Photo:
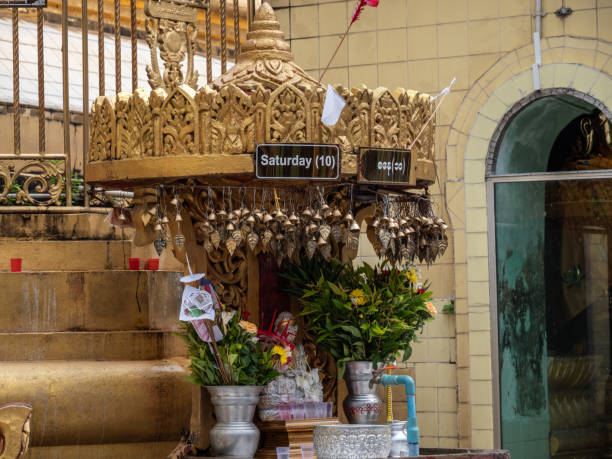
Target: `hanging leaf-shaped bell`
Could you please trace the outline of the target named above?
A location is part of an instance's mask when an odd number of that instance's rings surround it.
[[[266,250],[267,250],[269,243],[272,239],[274,235],[271,231],[267,229],[264,233],[261,239],[262,245]]]
[[[264,213],[259,209],[256,209],[253,213],[256,218],[260,221],[262,221]]]
[[[232,238],[228,238],[225,242],[225,246],[231,256],[232,256],[236,249],[236,243],[234,239]]]
[[[318,228],[318,227],[315,223],[311,222],[307,227],[307,233],[310,234],[314,233]]]
[[[256,248],[259,242],[259,236],[254,232],[250,232],[252,233],[249,233],[246,239],[247,240],[247,244],[253,252]]]
[[[359,232],[361,228],[360,229],[360,225],[356,222],[358,221],[353,220],[349,228],[350,231],[353,232]]]
[[[226,230],[229,232],[231,232],[235,230],[235,225],[230,221],[226,226]]]
[[[378,228],[378,227],[380,224],[380,220],[377,216],[372,222],[370,226],[373,228]]]
[[[343,220],[348,223],[354,220],[354,218],[352,212],[349,210],[344,217],[344,219]]]
[[[311,209],[310,208],[306,208],[302,213],[303,216],[307,218],[309,218],[313,216],[313,213]]]
[[[159,223],[157,223],[154,228],[155,231],[162,231],[162,225]]]
[[[179,214],[177,214],[175,220],[177,222],[182,222],[183,220],[182,216]]]
[[[388,226],[390,230],[395,230],[399,228],[399,226],[396,220],[395,219],[391,219]]]
[[[266,212],[263,217],[263,222],[267,224],[268,223],[274,219],[274,217],[267,212]]]
[[[256,223],[256,219],[255,219],[254,215],[250,215],[246,218],[246,222],[250,224],[252,224]]]
[[[224,220],[228,218],[228,215],[224,208],[222,210],[218,212],[218,217],[220,220]]]
[[[278,221],[283,221],[285,218],[285,214],[281,211],[283,210],[278,209],[277,210],[274,215],[274,218]]]
[[[170,202],[170,204],[175,206],[178,205],[178,200],[175,196]]]
[[[440,256],[443,256],[448,246],[448,238],[446,235],[442,235],[438,242],[439,247],[438,251],[439,251]]]
[[[164,224],[168,224],[169,222],[168,216],[164,215],[161,220],[161,223]]]
[[[342,213],[341,212],[338,208],[334,208],[333,212],[332,213],[332,217],[335,219],[340,219],[342,217]]]
[[[318,210],[314,215],[313,214],[312,220],[316,222],[321,222],[323,219]]]
[[[157,215],[158,210],[157,207],[158,206],[152,206],[148,211],[148,213],[154,216]]]
[[[214,211],[212,211],[207,217],[209,221],[213,221],[213,222],[217,220],[217,217]]]
[[[327,241],[331,233],[331,229],[329,225],[324,224],[319,227],[319,233],[321,237],[324,241]]]
[[[299,222],[299,217],[294,213],[296,212],[292,212],[289,218],[289,221],[294,224],[298,222]]]
[[[162,238],[158,238],[154,240],[154,246],[158,256],[162,256],[161,255],[163,251],[166,247],[166,241]]]
[[[341,242],[343,233],[342,228],[340,224],[336,224],[332,226],[331,231],[331,235],[334,241],[337,243]]]
[[[182,233],[178,233],[175,237],[174,240],[174,244],[177,249],[181,249],[184,247],[185,241],[185,237]]]
[[[126,221],[126,217],[123,213],[122,211],[119,216],[119,220],[122,222],[125,222]]]
[[[236,246],[239,246],[243,240],[243,235],[241,230],[234,230],[232,233],[232,240],[233,238],[236,243]]]
[[[288,241],[287,244],[286,250],[287,258],[292,258],[293,254],[295,253],[296,245],[293,241]]]
[[[316,251],[317,247],[317,242],[313,237],[311,240],[310,238],[306,245],[306,252],[308,259],[312,259]]]
[[[331,246],[330,244],[326,244],[324,245],[319,247],[319,252],[323,258],[328,262],[331,257]]]
[[[358,249],[359,245],[359,237],[360,236],[355,233],[349,233],[347,237],[347,244],[351,249],[356,250]]]
[[[387,230],[381,229],[378,234],[382,249],[386,251],[388,247],[391,240],[391,236],[389,232]]]
[[[210,240],[212,244],[215,249],[218,249],[220,244],[221,238],[219,232],[215,230],[215,231],[212,232],[210,236]]]

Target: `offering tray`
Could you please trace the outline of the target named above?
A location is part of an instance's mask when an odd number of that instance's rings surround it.
[[[262,434],[263,444],[262,449],[258,450],[254,459],[277,459],[276,447],[281,446],[287,446],[291,448],[290,453],[290,459],[301,459],[301,445],[308,444],[313,444],[313,435],[315,426],[320,425],[340,424],[338,418],[316,418],[312,419],[289,420],[267,421],[263,421],[257,424]]]

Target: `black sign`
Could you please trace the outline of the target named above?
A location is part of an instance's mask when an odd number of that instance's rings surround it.
[[[416,177],[413,170],[416,166],[416,161],[413,161],[411,150],[388,149],[378,148],[361,147],[359,157],[358,182],[362,183],[385,184],[410,185],[415,185]]]
[[[260,144],[256,146],[255,163],[255,174],[257,178],[264,179],[289,180],[338,180],[340,175],[340,154],[338,145],[312,144]]]
[[[22,8],[45,7],[47,6],[47,0],[0,0],[0,8],[16,8],[14,7]]]

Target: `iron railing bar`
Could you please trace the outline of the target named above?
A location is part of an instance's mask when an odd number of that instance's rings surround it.
[[[227,70],[227,48],[226,19],[226,4],[227,0],[219,0],[220,4],[220,20],[221,42],[221,72],[224,74]]]
[[[38,142],[39,153],[43,156],[46,152],[46,138],[45,123],[46,119],[45,112],[45,105],[44,88],[45,84],[44,75],[44,46],[43,35],[44,25],[43,8],[37,8],[37,35],[38,57],[38,109],[39,113],[38,124],[39,137]]]
[[[13,143],[13,148],[14,154],[21,155],[20,117],[21,115],[19,101],[20,97],[19,58],[19,35],[18,26],[19,15],[18,8],[12,8],[12,37],[13,59]]]
[[[104,52],[104,4],[103,0],[98,0],[98,6],[97,10],[98,16],[98,67],[99,89],[99,95],[104,97],[105,93],[105,75]]]
[[[121,79],[122,75],[121,68],[121,48],[120,25],[120,4],[119,0],[114,0],[114,29],[115,51],[115,93],[121,92]]]
[[[72,194],[71,183],[72,169],[70,147],[70,124],[69,101],[69,83],[68,36],[68,0],[62,0],[62,74],[63,96],[63,115],[64,143],[64,154],[66,155],[65,164],[65,172],[66,206],[72,206]]]
[[[233,0],[233,12],[234,34],[234,59],[236,63],[240,52],[240,46],[241,48],[240,39],[240,27],[239,0]]]
[[[211,25],[211,6],[209,2],[209,6],[205,12],[205,35],[206,61],[207,83],[211,84],[212,80],[212,48]]]
[[[87,190],[87,186],[85,174],[85,169],[88,159],[89,135],[89,73],[88,64],[89,60],[88,41],[88,0],[82,0],[82,18],[81,23],[82,45],[82,59],[83,81],[83,109],[82,113],[83,119],[83,125],[82,130],[83,134],[82,159],[83,162],[82,171],[85,189],[84,194],[84,203],[85,207],[89,207],[89,196]]]
[[[66,160],[66,154],[46,154],[43,156],[38,153],[24,153],[19,155],[11,154],[0,154],[0,160],[35,160],[39,159],[50,160]]]
[[[248,0],[246,1],[247,5],[247,32],[250,31],[251,25],[253,19],[254,3],[253,5],[254,0]],[[287,33],[289,32],[288,30]]]
[[[132,68],[131,72],[132,82],[132,90],[133,94],[136,90],[138,85],[137,60],[137,21],[136,10],[136,0],[130,0],[130,29]]]

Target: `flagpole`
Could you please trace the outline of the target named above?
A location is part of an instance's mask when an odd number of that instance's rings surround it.
[[[328,62],[324,70],[321,74],[318,81],[318,85],[320,85],[323,78],[328,69],[340,48],[348,33],[351,27],[354,22],[351,22],[344,33],[337,47]]]

